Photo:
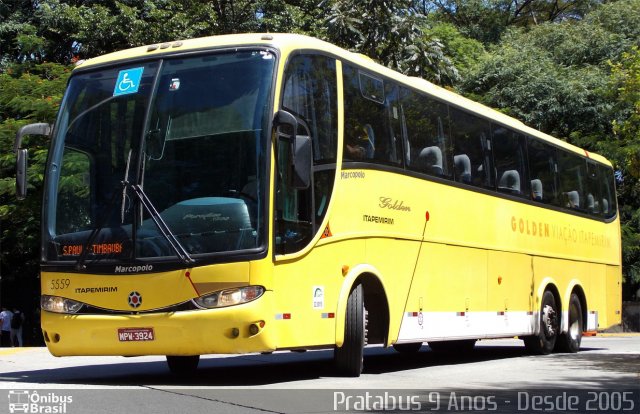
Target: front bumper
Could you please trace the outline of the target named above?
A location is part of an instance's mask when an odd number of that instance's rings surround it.
[[[197,355],[223,353],[229,354],[271,351],[275,350],[276,344],[273,308],[273,292],[266,291],[259,299],[245,304],[219,309],[127,315],[76,315],[42,312],[42,329],[48,349],[55,356],[88,355],[112,355],[129,356],[152,355]],[[134,330],[142,328],[153,328],[153,340],[123,341],[118,334],[119,330],[126,329]]]

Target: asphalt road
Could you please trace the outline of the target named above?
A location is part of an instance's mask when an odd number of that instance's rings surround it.
[[[640,412],[640,335],[584,338],[581,351],[576,354],[554,354],[547,356],[528,356],[521,342],[514,339],[479,341],[473,353],[444,356],[433,352],[425,345],[417,355],[399,354],[392,349],[368,348],[365,352],[365,371],[360,378],[335,377],[332,367],[332,351],[311,351],[303,353],[279,352],[270,355],[204,356],[195,375],[184,379],[170,375],[163,357],[78,357],[54,358],[43,348],[0,348],[0,390],[0,412],[107,413],[133,412],[140,413],[283,413],[436,411],[441,412]]]

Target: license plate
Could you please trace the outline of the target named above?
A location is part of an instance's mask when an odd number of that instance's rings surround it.
[[[123,342],[134,341],[152,341],[155,337],[153,328],[118,328],[118,337],[119,341]]]

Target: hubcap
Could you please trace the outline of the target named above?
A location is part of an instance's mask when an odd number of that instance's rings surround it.
[[[545,305],[543,309],[542,316],[543,325],[545,332],[546,337],[553,337],[556,333],[556,312],[551,305]]]

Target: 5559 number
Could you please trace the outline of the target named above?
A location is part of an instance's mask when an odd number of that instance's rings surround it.
[[[64,278],[60,279],[52,279],[50,282],[49,286],[51,290],[60,290],[68,288],[70,285],[70,279],[67,279]]]

